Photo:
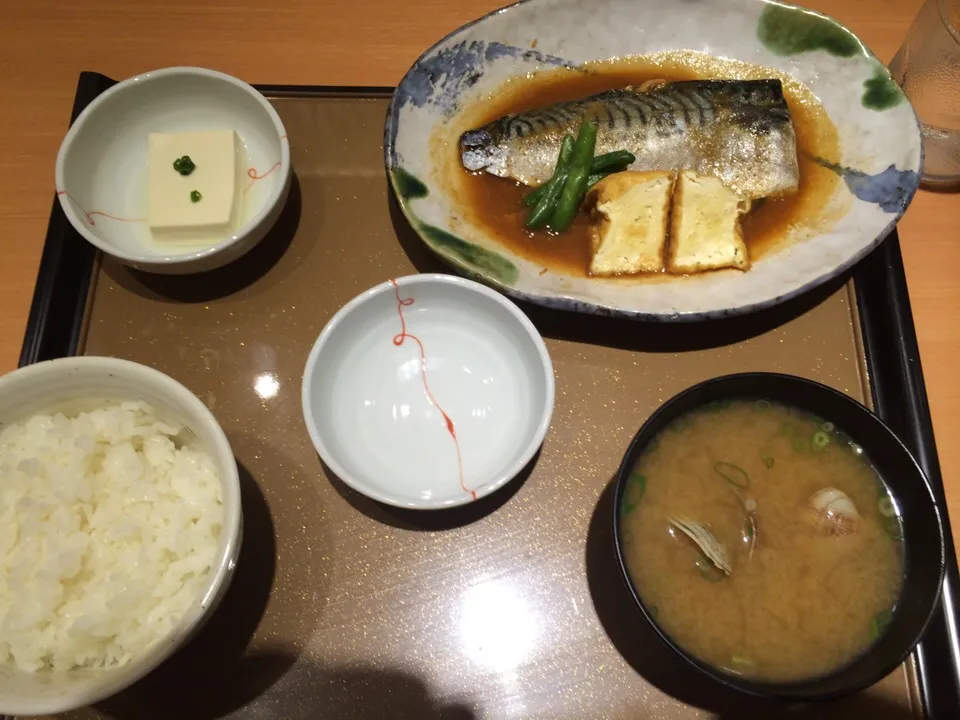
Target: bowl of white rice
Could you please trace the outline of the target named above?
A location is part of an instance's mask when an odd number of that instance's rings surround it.
[[[210,410],[179,382],[146,366],[114,358],[78,357],[39,363],[0,377],[0,714],[23,715],[53,714],[92,704],[125,688],[149,672],[187,641],[213,612],[229,585],[240,549],[242,519],[237,465],[226,437]]]

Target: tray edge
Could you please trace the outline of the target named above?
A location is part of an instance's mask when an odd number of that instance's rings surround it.
[[[895,227],[887,239],[855,267],[854,288],[874,411],[895,429],[915,454],[934,489],[939,504],[945,509],[946,502],[898,237]],[[53,204],[18,366],[78,353],[82,342],[98,252],[72,231],[55,196]],[[960,642],[958,631],[956,594],[960,588],[960,575],[946,511],[943,515],[947,568],[941,605],[923,640],[914,653],[924,717],[938,720],[960,716]],[[395,88],[383,87],[259,85],[255,87],[265,95],[277,97],[320,94],[385,97],[393,93]],[[117,82],[97,72],[83,71],[80,75],[71,116],[71,124],[90,102]],[[937,663],[934,655],[949,659],[949,664]],[[13,720],[7,716],[0,716],[0,720]],[[896,387],[899,376],[903,387]]]

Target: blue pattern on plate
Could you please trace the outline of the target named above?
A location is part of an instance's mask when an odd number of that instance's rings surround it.
[[[462,91],[476,83],[485,72],[485,64],[504,57],[521,58],[525,61],[554,66],[573,67],[573,63],[558,57],[493,41],[464,41],[440,50],[433,55],[422,59],[415,65],[399,85],[395,102],[400,107],[410,102],[419,108],[431,101],[446,111],[453,111]]]
[[[887,213],[903,213],[919,184],[919,174],[913,170],[898,170],[893,164],[878,174],[872,175],[819,158],[815,158],[819,164],[835,172],[842,177],[851,193],[860,200],[877,204]]]
[[[486,64],[505,57],[520,58],[529,63],[559,67],[575,68],[576,64],[559,57],[494,41],[471,40],[463,41],[437,51],[431,50],[413,66],[398,86],[391,104],[390,116],[385,127],[385,142],[389,150],[391,168],[400,167],[395,144],[395,138],[400,110],[410,102],[418,109],[430,103],[440,107],[446,114],[454,112],[464,90],[475,84],[484,75]]]
[[[878,204],[886,213],[903,213],[919,182],[918,172],[911,170],[899,170],[891,164],[887,169],[877,175],[869,175],[863,172],[843,167],[842,176],[850,191],[858,198],[864,201]]]

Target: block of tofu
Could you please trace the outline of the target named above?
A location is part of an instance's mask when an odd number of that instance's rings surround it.
[[[676,273],[692,273],[722,268],[748,269],[750,265],[748,250],[743,240],[740,227],[741,216],[749,209],[749,201],[730,189],[714,176],[702,175],[690,170],[684,170],[679,173],[674,190],[669,247],[667,254],[667,270]]]
[[[234,130],[181,133],[150,133],[148,142],[148,225],[155,240],[162,242],[216,242],[227,237],[238,226],[243,198],[243,155],[241,141]],[[174,168],[174,162],[187,155],[195,166],[191,174],[183,175]]]
[[[588,198],[593,220],[591,231],[592,257],[589,268],[590,275],[603,276],[656,272],[664,270],[664,257],[671,195],[675,179],[673,171],[657,171],[639,172],[628,171],[613,174],[597,183],[590,191]]]

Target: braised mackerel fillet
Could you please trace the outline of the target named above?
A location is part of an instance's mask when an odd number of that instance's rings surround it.
[[[799,181],[795,132],[780,80],[774,79],[742,81],[732,80],[701,80],[672,82],[644,91],[631,89],[607,91],[581,100],[548,106],[501,118],[461,136],[460,147],[463,166],[470,171],[482,171],[536,186],[551,178],[564,134],[574,134],[584,117],[598,123],[596,154],[626,149],[637,157],[629,169],[640,171],[694,170],[701,174],[714,176],[745,199],[780,196],[796,192]]]

